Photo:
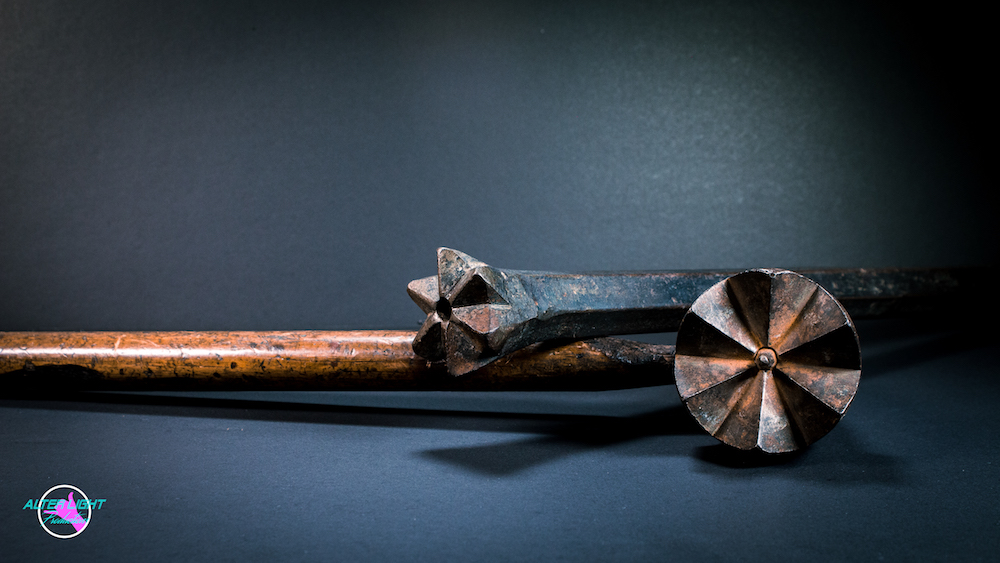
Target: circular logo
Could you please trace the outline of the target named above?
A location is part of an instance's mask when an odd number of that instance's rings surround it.
[[[89,525],[93,511],[92,504],[90,500],[82,490],[72,485],[63,484],[54,486],[44,493],[39,500],[37,514],[40,525],[47,533],[56,538],[67,539],[77,536]]]

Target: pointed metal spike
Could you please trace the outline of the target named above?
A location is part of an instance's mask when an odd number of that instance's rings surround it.
[[[780,366],[779,371],[812,395],[824,403],[839,414],[843,415],[855,396],[860,380],[861,370],[847,369],[834,367],[806,365],[787,361],[783,361]]]
[[[759,349],[759,344],[746,325],[734,312],[735,308],[730,299],[729,293],[725,284],[717,284],[705,292],[706,298],[697,300],[690,310],[694,314],[701,318],[752,353]]]
[[[408,285],[407,290],[408,294],[411,298],[425,314],[430,314],[434,312],[440,297],[438,286],[438,281],[436,276],[433,276],[411,281]]]
[[[485,266],[484,263],[464,253],[453,249],[443,247],[438,249],[437,254],[438,274],[439,292],[442,297],[450,297],[456,287],[469,271],[479,266]]]
[[[509,305],[508,301],[502,294],[503,288],[497,288],[496,278],[490,268],[480,267],[475,269],[471,275],[466,277],[460,287],[456,287],[451,303],[454,308],[476,305],[488,304]]]
[[[771,295],[771,307],[768,334],[768,345],[773,348],[780,349],[780,344],[788,334],[802,318],[802,314],[821,288],[810,280],[801,276],[789,275],[781,275],[774,278],[772,282]]]
[[[709,434],[714,435],[732,412],[745,391],[745,387],[754,380],[754,375],[749,373],[742,377],[732,378],[693,395],[686,400],[685,404],[690,412],[699,423]]]
[[[681,397],[685,399],[728,380],[741,375],[755,368],[753,359],[710,358],[678,354],[675,358],[675,368],[691,375],[678,381],[677,390]]]
[[[726,282],[726,288],[734,316],[740,319],[747,328],[753,337],[757,347],[767,345],[769,313],[771,305],[771,272],[766,270],[755,270],[729,278]]]
[[[827,292],[816,284],[816,291],[812,298],[807,302],[794,323],[780,341],[774,346],[779,355],[788,352],[820,338],[850,323],[850,319],[840,304]]]
[[[454,376],[459,376],[467,374],[480,368],[493,361],[496,357],[483,336],[470,331],[458,323],[452,322],[443,325],[444,335],[443,341],[448,361],[448,371]]]
[[[739,449],[750,450],[758,448],[759,430],[762,398],[764,381],[762,372],[757,372],[741,390],[741,394],[713,436],[727,444]]]
[[[778,385],[779,392],[786,406],[787,411],[794,423],[794,429],[801,442],[801,447],[808,446],[826,435],[841,420],[842,415],[776,370],[775,381]]]
[[[440,361],[446,359],[446,350],[444,344],[444,331],[441,319],[433,310],[428,316],[412,341],[412,348],[414,353],[430,361]]]
[[[763,372],[763,388],[758,435],[758,448],[767,453],[782,453],[794,451],[802,447],[793,430],[794,422],[788,411],[775,382],[772,372]]]

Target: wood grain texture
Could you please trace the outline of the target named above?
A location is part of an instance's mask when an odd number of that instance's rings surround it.
[[[651,345],[611,338],[532,346],[462,378],[450,377],[443,362],[431,363],[414,354],[410,345],[416,333],[403,331],[299,331],[287,332],[0,332],[0,385],[4,390],[45,389],[120,389],[143,390],[166,389],[287,389],[310,390],[351,389],[411,390],[610,389],[672,384],[673,346]]]

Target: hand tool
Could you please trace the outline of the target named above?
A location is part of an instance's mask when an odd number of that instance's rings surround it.
[[[450,372],[459,377],[527,345],[555,338],[582,339],[597,336],[668,332],[676,331],[682,318],[695,300],[712,286],[740,272],[659,272],[568,274],[502,269],[493,267],[457,250],[442,248],[437,253],[438,276],[412,280],[407,289],[411,297],[427,316],[413,343],[415,353],[432,361],[446,360]],[[829,290],[855,319],[919,313],[946,307],[978,272],[970,269],[884,269],[798,270],[803,275]]]
[[[676,383],[682,401],[707,432],[735,448],[779,452],[798,450],[823,436],[841,419],[856,393],[861,371],[859,341],[849,312],[864,317],[928,311],[954,297],[971,273],[957,270],[812,270],[808,277],[784,270],[753,270],[745,272],[615,273],[576,275],[500,270],[451,249],[438,249],[439,275],[411,282],[407,290],[428,316],[420,331],[178,332],[16,332],[0,333],[0,371],[4,390],[123,389],[454,389],[614,389]],[[676,348],[613,338],[578,339],[592,336],[678,330]]]

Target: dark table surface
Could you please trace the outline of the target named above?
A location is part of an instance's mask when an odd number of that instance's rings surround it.
[[[63,556],[102,560],[245,560],[276,558],[379,561],[432,560],[992,560],[1000,548],[1000,449],[995,411],[1000,395],[993,344],[957,331],[916,329],[909,322],[869,321],[859,324],[866,362],[860,390],[845,419],[827,436],[797,456],[748,456],[718,443],[692,422],[671,386],[608,392],[333,392],[97,394],[20,397],[0,399],[0,441],[3,445],[0,540],[7,554],[49,561]],[[54,540],[40,529],[33,510],[20,510],[27,500],[62,482],[78,486],[92,498],[108,499],[82,535],[70,540]]]

